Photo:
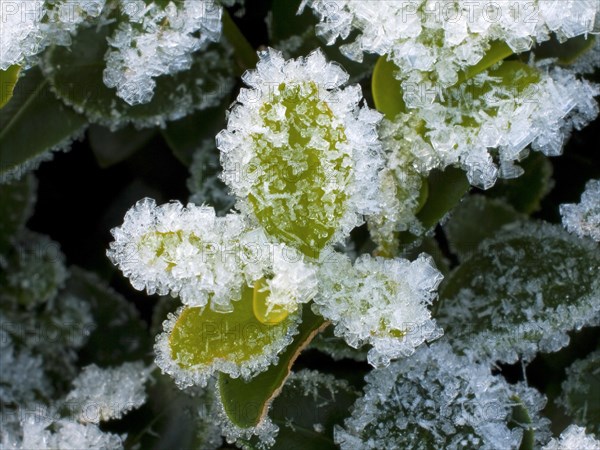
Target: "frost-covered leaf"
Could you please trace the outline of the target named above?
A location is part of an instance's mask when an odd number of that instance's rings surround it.
[[[195,307],[203,307],[208,304],[213,311],[227,312],[233,309],[232,303],[241,297],[242,285],[252,284],[265,278],[268,292],[264,299],[268,310],[281,308],[292,314],[300,304],[309,301],[316,293],[316,268],[296,250],[281,244],[270,243],[262,230],[250,227],[244,216],[233,212],[223,217],[217,217],[212,207],[189,204],[185,207],[177,201],[159,206],[152,200],[147,198],[140,201],[127,212],[122,226],[112,230],[115,241],[111,243],[107,255],[130,279],[134,288],[153,294],[179,296],[184,304]]]
[[[96,275],[77,267],[71,267],[71,275],[64,290],[73,296],[83,299],[89,307],[97,325],[90,334],[86,344],[80,352],[79,359],[82,364],[89,364],[93,363],[103,366],[113,365],[136,359],[148,360],[151,352],[151,340],[146,326],[142,321],[134,305],[111,288]]]
[[[19,75],[20,71],[20,66],[14,65],[4,70],[0,70],[0,108],[4,107],[4,106],[10,99],[12,97],[14,88],[18,80]]]
[[[4,255],[8,248],[10,240],[17,232],[21,230],[25,223],[32,213],[36,195],[36,179],[32,176],[27,176],[20,180],[5,184],[0,184],[0,255]]]
[[[223,372],[246,380],[266,370],[269,366],[277,361],[277,355],[290,344],[298,331],[299,313],[292,314],[275,324],[266,324],[258,320],[254,313],[253,304],[255,288],[243,285],[239,299],[233,299],[231,312],[216,312],[209,308],[187,307],[181,308],[176,315],[172,315],[163,323],[164,331],[157,339],[155,350],[157,355],[156,364],[165,372],[174,377],[178,385],[182,387],[197,385],[204,386],[214,372]]]
[[[533,152],[523,161],[518,164],[525,171],[521,176],[515,179],[505,180],[498,180],[495,186],[487,192],[491,196],[505,199],[509,203],[518,211],[522,213],[529,214],[533,213],[539,210],[542,199],[547,195],[554,186],[552,178],[553,170],[552,165],[546,156],[537,152]]]
[[[488,198],[481,195],[472,195],[465,198],[452,212],[452,216],[443,226],[450,248],[462,261],[476,250],[481,241],[494,236],[499,229],[506,224],[525,218],[502,200]]]
[[[600,179],[598,180],[591,180],[587,182],[579,204],[564,204],[560,205],[560,213],[562,217],[563,226],[570,232],[582,237],[589,237],[595,241],[600,243]]]
[[[64,150],[68,149],[75,138],[81,135],[87,123],[86,119],[66,106],[49,91],[48,83],[43,77],[38,69],[34,68],[28,71],[15,87],[13,96],[10,100],[0,111],[0,184],[14,178],[20,178],[24,173],[37,167],[41,161],[51,159],[51,151]]]
[[[559,227],[544,223],[515,223],[504,226],[494,237],[487,240],[449,276],[440,289],[440,305],[437,320],[456,349],[490,362],[498,361],[513,363],[519,358],[530,362],[539,351],[553,353],[569,343],[568,331],[600,324],[600,279],[597,275],[600,267],[600,250],[594,242],[571,236]]]
[[[240,378],[234,378],[222,373],[219,378],[219,385],[220,399],[222,403],[225,423],[229,423],[228,432],[232,438],[248,437],[260,429],[270,404],[279,393],[290,372],[292,366],[299,354],[313,338],[325,325],[323,318],[313,313],[310,308],[305,307],[302,314],[302,321],[298,327],[298,332],[292,341],[278,357],[277,363],[269,367],[266,371],[255,376],[250,380],[246,381]]]
[[[334,334],[343,338],[352,348],[358,348],[368,343],[372,348],[368,351],[368,360],[371,365],[378,367],[389,365],[390,360],[411,355],[420,344],[438,338],[442,333],[431,316],[428,308],[437,295],[436,290],[443,277],[434,267],[431,258],[426,255],[421,255],[413,262],[398,258],[393,259],[373,258],[368,255],[361,255],[353,265],[347,256],[339,254],[331,254],[322,264],[319,271],[320,292],[315,298],[313,307],[315,311],[334,324]]]
[[[249,89],[243,89],[229,115],[227,128],[217,135],[217,145],[220,150],[225,182],[240,200],[238,206],[257,220],[269,235],[315,259],[325,246],[345,238],[353,228],[362,223],[361,214],[368,214],[378,209],[376,177],[381,163],[375,126],[381,115],[365,107],[359,107],[361,92],[358,85],[341,88],[349,76],[339,65],[328,62],[319,50],[303,58],[285,61],[280,52],[270,49],[262,53],[256,70],[247,72],[243,78]]]
[[[64,102],[83,114],[92,122],[101,124],[115,129],[132,122],[137,128],[159,126],[164,127],[166,121],[176,120],[197,109],[202,109],[218,105],[223,97],[228,94],[233,84],[229,49],[222,45],[215,45],[204,51],[195,54],[190,69],[171,75],[164,75],[156,79],[156,91],[151,100],[145,103],[132,106],[117,96],[114,90],[106,86],[103,80],[104,58],[108,48],[107,39],[113,28],[107,25],[99,28],[91,27],[80,31],[72,48],[54,47],[46,54],[44,69],[54,91]]]
[[[139,150],[156,134],[156,130],[152,129],[148,130],[137,130],[130,125],[120,130],[112,131],[104,127],[96,125],[91,125],[88,131],[88,137],[90,146],[100,167],[106,168],[123,161]]]
[[[546,401],[537,391],[522,384],[510,385],[501,376],[492,376],[488,364],[476,364],[463,356],[456,356],[448,344],[435,344],[431,347],[421,346],[413,356],[391,363],[389,367],[372,371],[366,378],[364,396],[355,403],[351,417],[345,421],[345,428],[335,428],[335,440],[343,449],[377,449],[386,448],[427,449],[438,448],[450,449],[471,448],[494,450],[520,447],[524,433],[534,430],[537,445],[547,440],[549,421],[538,416]],[[516,405],[523,405],[531,419],[528,424],[518,423],[513,414]]]
[[[585,428],[579,427],[575,425],[571,425],[564,431],[563,431],[558,439],[554,438],[546,445],[541,450],[600,450],[600,441],[591,436],[586,434]]]
[[[600,404],[597,400],[600,396],[600,350],[596,350],[583,359],[574,362],[566,371],[567,376],[562,385],[562,392],[560,396],[557,400],[557,403],[562,406],[575,423],[585,427],[588,433],[592,433],[600,438]]]
[[[5,256],[5,261],[1,263],[0,282],[2,289],[0,293],[0,299],[4,302],[13,302],[30,310],[55,298],[59,290],[63,287],[68,275],[64,256],[61,251],[59,244],[45,236],[24,230],[14,241],[13,246]]]
[[[146,400],[145,384],[148,379],[151,370],[139,362],[126,362],[117,367],[101,368],[94,364],[84,367],[79,375],[73,381],[73,388],[65,398],[65,404],[71,414],[81,423],[97,423],[114,419],[119,419],[130,410],[139,408]]]

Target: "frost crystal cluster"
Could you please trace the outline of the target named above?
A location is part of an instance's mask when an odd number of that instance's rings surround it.
[[[17,2],[3,2],[0,11],[0,70],[5,70],[14,65],[23,65],[27,67],[34,64],[32,57],[38,54],[51,44],[67,46],[71,44],[71,35],[75,33],[79,25],[100,15],[105,4],[105,0],[85,0],[65,1],[28,0]]]
[[[490,48],[490,44],[495,41],[504,41],[514,53],[519,53],[531,49],[534,43],[545,42],[553,33],[561,42],[573,37],[599,31],[597,17],[600,13],[600,6],[596,0],[540,0],[516,2],[496,2],[459,0],[450,2],[442,0],[395,0],[380,2],[357,0],[304,0],[300,8],[310,5],[321,21],[317,26],[317,33],[325,38],[329,46],[339,38],[347,39],[353,31],[359,32],[354,42],[342,45],[340,49],[350,59],[361,61],[364,52],[386,55],[400,69],[399,76],[408,81],[420,83],[429,79],[428,74],[432,72],[439,83],[446,86],[457,83],[460,69],[476,65]]]
[[[437,287],[443,277],[435,268],[430,257],[422,255],[413,262],[399,258],[395,259],[373,258],[367,255],[360,256],[352,266],[348,257],[339,254],[325,260],[319,271],[320,293],[315,299],[314,310],[335,324],[334,334],[344,338],[349,345],[356,348],[368,343],[372,347],[368,353],[368,360],[374,367],[387,366],[394,359],[411,355],[417,347],[427,340],[434,340],[443,334],[431,318],[428,307],[435,298]]]
[[[111,49],[106,56],[107,67],[104,72],[104,82],[109,87],[116,87],[118,96],[131,105],[147,103],[152,99],[155,85],[155,78],[167,74],[173,74],[190,68],[192,63],[192,54],[211,41],[216,42],[220,38],[222,9],[211,0],[185,0],[181,2],[160,2],[130,1],[124,0],[119,5],[122,13],[128,20],[121,22],[115,33],[108,39]]]
[[[108,256],[130,279],[133,286],[139,290],[145,289],[150,294],[179,296],[184,304],[201,308],[209,303],[212,310],[226,312],[233,310],[232,300],[239,299],[242,286],[259,280],[266,275],[270,275],[265,285],[271,290],[267,300],[270,305],[278,305],[292,312],[298,305],[311,299],[316,283],[316,270],[297,251],[282,244],[270,244],[261,230],[249,228],[241,215],[232,213],[224,217],[217,217],[212,207],[190,204],[186,207],[175,201],[158,207],[152,199],[145,199],[138,202],[126,215],[122,226],[112,230],[115,241],[111,243]]]
[[[582,237],[589,237],[600,243],[600,180],[589,180],[578,204],[562,204],[560,207],[560,213],[562,217],[563,226],[570,232]]]
[[[586,434],[585,429],[576,425],[570,425],[566,430],[562,432],[560,438],[551,440],[548,444],[541,448],[543,450],[600,450],[600,441],[596,440],[593,436]]]
[[[524,432],[528,428],[535,428],[536,440],[543,442],[547,435],[547,420],[537,418],[538,414],[545,404],[545,399],[536,391],[521,384],[509,385],[502,377],[492,376],[488,365],[472,363],[468,358],[455,355],[447,344],[435,344],[430,348],[421,346],[412,357],[390,363],[389,367],[372,371],[366,378],[365,395],[355,403],[351,417],[346,419],[344,428],[336,427],[335,440],[343,450],[356,449],[404,448],[425,450],[435,448],[453,449],[472,448],[491,450],[514,448],[519,448]],[[521,424],[511,419],[514,407],[520,404],[526,407],[532,420],[530,425]]]
[[[141,406],[146,400],[144,385],[147,380],[150,371],[141,362],[125,363],[119,367],[103,369],[93,364],[84,368],[73,382],[74,389],[66,396],[66,403],[70,405],[70,409],[75,413],[78,420],[83,423],[96,423],[113,419],[119,419],[126,413]]]
[[[363,222],[362,215],[378,211],[377,173],[382,164],[376,126],[381,117],[379,113],[359,105],[362,95],[359,85],[343,87],[349,76],[338,64],[327,62],[320,49],[304,58],[285,60],[279,51],[269,49],[261,54],[256,69],[245,73],[243,79],[250,89],[242,89],[228,119],[227,129],[217,135],[217,145],[221,153],[224,181],[239,199],[238,207],[260,223],[269,235],[299,249],[308,256],[316,257],[324,246],[345,238],[352,229]],[[303,223],[310,216],[310,225]]]

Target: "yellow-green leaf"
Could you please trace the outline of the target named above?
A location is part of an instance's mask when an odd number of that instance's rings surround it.
[[[20,71],[20,66],[14,65],[5,70],[0,70],[0,108],[2,108],[10,99],[12,97],[14,88],[17,82]]]

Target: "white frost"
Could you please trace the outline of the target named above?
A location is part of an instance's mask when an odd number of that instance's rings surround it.
[[[563,226],[570,232],[582,237],[589,237],[600,243],[600,180],[590,180],[586,185],[579,204],[564,204],[560,205],[560,213],[562,217]]]

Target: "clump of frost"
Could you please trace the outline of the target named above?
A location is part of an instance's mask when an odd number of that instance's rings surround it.
[[[94,364],[85,367],[73,382],[74,389],[70,391],[65,400],[69,408],[75,415],[78,421],[84,423],[96,423],[112,419],[119,419],[130,410],[139,408],[146,400],[144,385],[150,374],[150,369],[146,368],[142,362],[127,362],[118,367],[110,368],[100,368]]]
[[[17,432],[11,432],[7,430],[0,431],[0,448],[4,449],[37,450],[51,450],[55,449],[74,450],[88,449],[93,450],[116,449],[123,449],[125,437],[102,431],[96,424],[83,424],[64,418],[60,419],[39,415],[27,415],[21,419],[19,428]],[[43,406],[40,410],[44,410]]]
[[[597,242],[600,242],[600,180],[590,180],[587,183],[579,204],[564,204],[560,205],[560,213],[562,217],[563,226],[570,232],[582,237],[590,237]]]
[[[242,89],[229,115],[227,127],[217,135],[217,146],[221,152],[224,181],[239,199],[237,206],[251,217],[269,217],[279,230],[286,230],[286,239],[313,248],[320,246],[315,241],[305,242],[307,238],[292,231],[295,223],[309,216],[313,230],[325,230],[319,238],[326,239],[327,243],[340,241],[355,227],[363,222],[362,215],[373,213],[379,209],[377,182],[377,174],[383,163],[376,128],[382,116],[365,106],[358,106],[362,98],[361,88],[357,85],[342,87],[349,75],[336,63],[328,62],[320,49],[304,57],[286,60],[278,50],[269,49],[261,53],[256,69],[244,73],[243,80],[250,88]]]
[[[490,3],[484,2],[429,0],[372,2],[347,0],[303,0],[300,11],[308,4],[320,19],[315,31],[331,45],[339,38],[347,39],[353,31],[359,32],[354,41],[340,46],[340,50],[350,59],[361,61],[365,52],[384,55],[401,69],[397,74],[403,81],[430,84],[430,79],[446,86],[457,83],[460,71],[479,62],[490,48],[492,42],[499,41],[506,43],[514,53],[518,53],[530,50],[533,44],[548,40],[553,32],[562,43],[569,38],[598,31],[599,3],[594,0],[535,0],[531,2],[510,3],[506,2]]]
[[[586,434],[585,428],[574,425],[570,425],[566,430],[561,433],[560,438],[554,438],[546,445],[541,450],[600,450],[600,441],[596,440],[593,436]]]
[[[343,450],[359,448],[364,449],[398,448],[423,449],[440,448],[449,449],[472,448],[491,450],[513,448],[519,448],[525,430],[533,428],[538,444],[548,438],[548,421],[538,416],[546,402],[545,398],[535,390],[523,385],[509,385],[501,376],[492,376],[488,364],[475,364],[467,358],[454,354],[449,345],[443,343],[420,347],[412,357],[390,363],[389,367],[375,370],[367,375],[364,396],[355,403],[351,416],[345,422],[344,428],[336,426],[334,433],[335,440]],[[519,424],[512,418],[513,408],[520,404],[524,406],[531,420],[531,424]]]
[[[600,37],[596,35],[595,40],[592,48],[588,49],[581,55],[571,64],[569,68],[575,73],[584,74],[592,74],[600,68]]]
[[[131,105],[147,103],[152,99],[157,77],[166,74],[173,74],[190,68],[193,60],[192,54],[211,41],[216,42],[220,38],[222,8],[211,1],[184,0],[177,3],[170,1],[164,7],[161,3],[139,1],[122,1],[120,6],[124,19],[115,32],[108,40],[111,49],[105,56],[107,66],[104,72],[104,83],[109,87],[116,87],[118,96]]]
[[[343,338],[353,349],[369,343],[372,347],[368,353],[368,360],[374,367],[387,366],[392,359],[413,354],[416,347],[427,341],[440,337],[443,333],[432,318],[428,307],[436,296],[436,290],[443,277],[435,267],[431,258],[423,253],[413,262],[402,259],[373,258],[368,255],[359,256],[353,266],[347,256],[339,254],[333,254],[322,263],[319,271],[320,291],[314,301],[313,309],[335,325],[334,334]]]
[[[100,15],[105,5],[105,0],[46,1],[42,0],[28,0],[19,2],[9,2],[3,3],[0,13],[0,20],[2,24],[0,28],[0,70],[4,70],[13,65],[19,65],[27,68],[33,65],[34,61],[33,57],[41,52],[48,46],[53,44],[67,46],[71,44],[71,34],[75,33],[79,25]]]
[[[228,312],[232,310],[232,300],[239,299],[242,286],[266,277],[268,285],[272,290],[267,299],[268,304],[284,306],[288,311],[297,310],[297,305],[308,301],[316,294],[316,268],[294,249],[281,244],[271,244],[261,230],[249,228],[241,215],[231,213],[224,217],[217,217],[212,207],[189,204],[185,207],[177,201],[159,206],[152,200],[147,198],[140,201],[126,213],[123,225],[112,230],[115,241],[111,243],[107,254],[113,263],[117,265],[130,280],[133,287],[139,290],[145,289],[150,294],[179,296],[185,305],[201,307],[209,304],[214,311]]]
[[[579,425],[585,426],[588,431],[600,437],[600,421],[597,420],[600,416],[600,408],[595,398],[595,384],[600,376],[600,350],[596,350],[585,358],[574,362],[566,371],[566,378],[562,385],[562,391],[556,402],[563,407],[568,415]]]

